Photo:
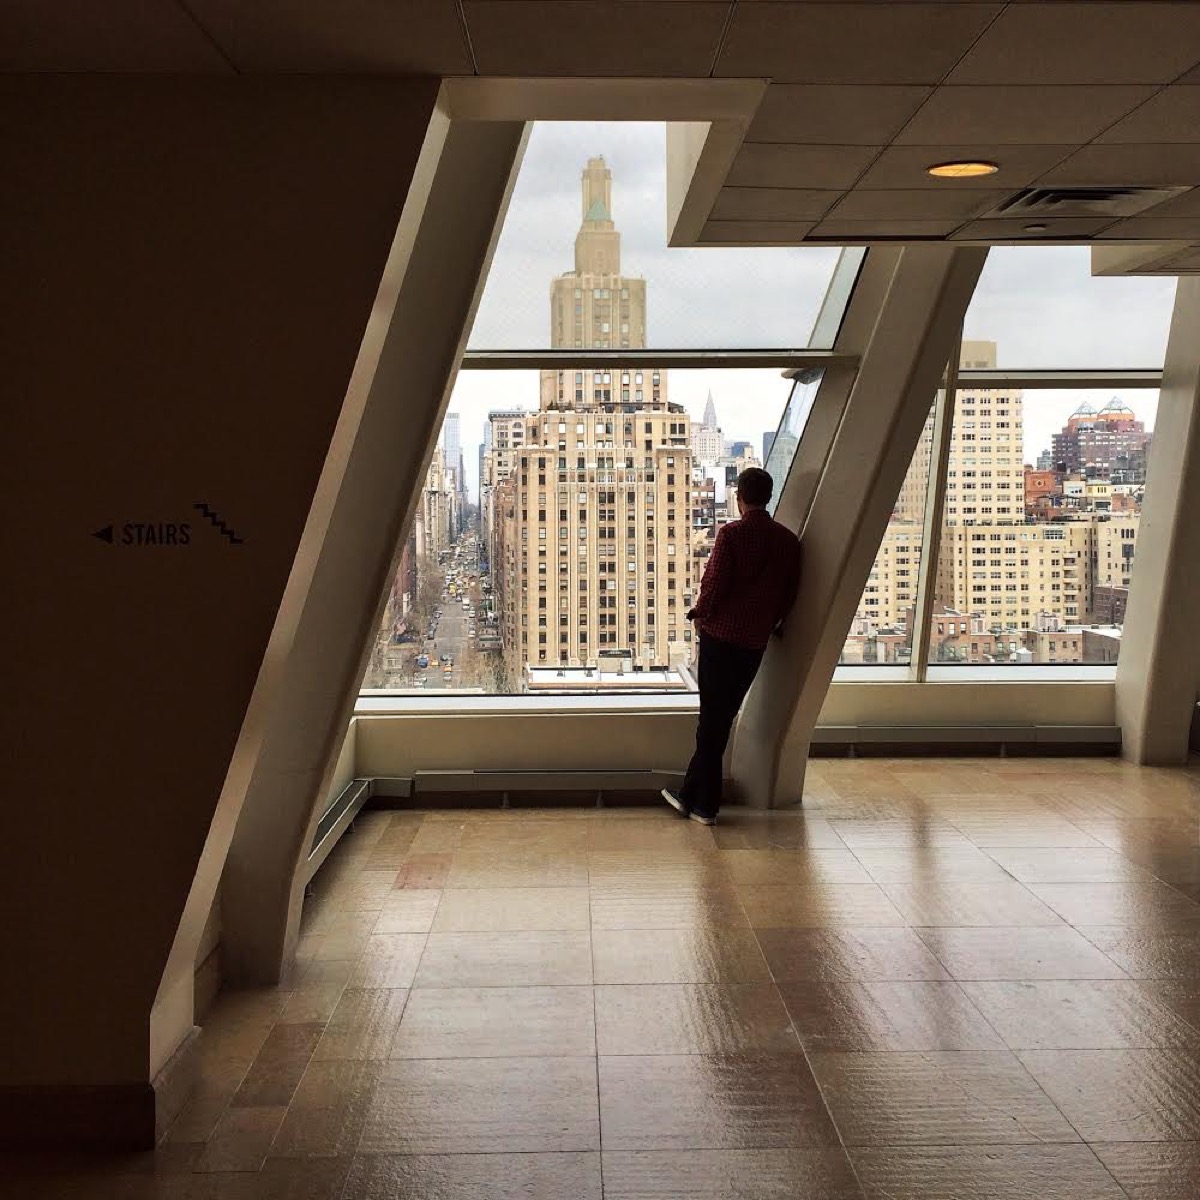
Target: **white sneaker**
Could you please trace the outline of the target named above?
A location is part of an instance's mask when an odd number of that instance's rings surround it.
[[[677,811],[683,816],[689,815],[689,811],[680,797],[669,789],[663,788],[661,792],[662,797]]]
[[[689,819],[706,826],[714,826],[716,823],[716,818],[698,813],[694,811],[689,811],[688,814]]]

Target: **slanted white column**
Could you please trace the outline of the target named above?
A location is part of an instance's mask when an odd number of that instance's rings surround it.
[[[809,741],[863,589],[948,360],[987,251],[938,245],[870,250],[835,349],[859,356],[860,366],[803,525],[804,572],[800,593],[783,637],[772,642],[739,721],[733,755],[734,784],[749,803],[763,808],[800,801]],[[793,471],[776,514],[786,522],[797,501],[790,493],[812,485]],[[833,376],[829,387],[846,387],[844,378]]]
[[[1200,605],[1200,277],[1179,279],[1148,468],[1146,492],[1138,530],[1137,546],[1116,677],[1116,716],[1121,729],[1124,757],[1141,764],[1168,765],[1184,763],[1188,758],[1189,731],[1200,686],[1200,640],[1195,631]]]
[[[296,565],[311,578],[296,602],[295,628],[284,664],[282,700],[273,708],[222,879],[222,964],[231,982],[276,982],[295,947],[302,897],[299,868],[305,860],[381,616],[388,583],[411,524],[424,474],[446,409],[523,150],[527,128],[524,123],[451,121],[431,170],[428,195],[395,292],[380,301],[387,313],[368,361],[356,374]]]

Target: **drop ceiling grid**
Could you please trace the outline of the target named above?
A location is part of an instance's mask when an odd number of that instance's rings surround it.
[[[1122,5],[1071,2],[1013,12],[1013,5],[893,4],[891,28],[912,28],[947,7],[991,10],[990,15],[937,81],[881,76],[879,62],[868,57],[864,73],[870,78],[851,85],[821,83],[822,66],[805,80],[772,84],[714,211],[722,240],[732,240],[737,211],[754,212],[754,204],[729,194],[756,187],[755,171],[766,172],[773,219],[813,214],[809,199],[802,214],[789,212],[781,192],[789,187],[826,190],[830,204],[808,233],[811,238],[884,237],[981,238],[989,225],[976,219],[1011,191],[1041,183],[1062,185],[1200,183],[1200,145],[1121,140],[1120,127],[1155,102],[1200,144],[1200,123],[1187,120],[1200,106],[1195,95],[1173,95],[1172,83],[1200,72],[1200,5],[1189,3]],[[726,42],[745,56],[748,38],[771,27],[770,13],[791,20],[793,34],[814,28],[827,40],[836,33],[836,19],[861,28],[864,5],[846,3],[783,5],[766,0],[744,0]],[[807,119],[821,131],[817,145],[841,158],[808,159],[828,166],[820,175],[804,169],[804,119],[787,112],[788,102],[805,100],[833,99],[848,133],[840,143],[838,127]],[[1148,218],[1074,221],[1053,226],[1060,237],[1148,236],[1167,227]],[[924,169],[936,161],[955,158],[981,158],[1001,164],[999,176],[950,184],[930,179]],[[890,138],[867,148],[872,156],[864,167],[861,133],[875,115],[875,129],[892,126]],[[1016,222],[1004,221],[993,236],[1019,237]],[[852,185],[832,194],[856,164],[861,168]],[[871,112],[878,99],[890,102],[886,117]],[[977,202],[940,198],[973,191]],[[964,39],[970,24],[959,20],[952,33]],[[752,242],[754,218],[745,219],[745,239]],[[1178,217],[1168,224],[1178,237],[1184,227]],[[1051,72],[1076,82],[1045,82]],[[1024,73],[1012,64],[1027,50]],[[790,181],[785,176],[789,161],[798,168]],[[749,22],[737,23],[747,6],[752,10]],[[1200,237],[1200,218],[1188,236]],[[1024,133],[1031,142],[1006,141]],[[921,193],[931,198],[922,210]]]
[[[709,235],[736,241],[739,224],[777,239],[802,229],[815,238],[879,231],[881,237],[974,237],[991,192],[1036,185],[1185,183],[1200,187],[1200,3],[1190,0],[602,0],[346,0],[335,6],[314,0],[112,0],[101,7],[7,0],[0,15],[0,70],[229,72],[320,71],[569,76],[754,77],[773,81],[714,213]],[[1076,236],[1200,237],[1200,190],[1146,214],[1104,227],[1075,222]],[[925,148],[935,157],[973,154],[1001,162],[1001,175],[972,184],[934,185],[923,176]]]

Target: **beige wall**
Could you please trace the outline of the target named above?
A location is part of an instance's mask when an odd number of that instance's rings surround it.
[[[541,711],[524,704],[519,710],[437,712],[432,696],[427,711],[415,715],[359,715],[351,725],[356,744],[353,773],[358,776],[405,776],[419,770],[557,770],[684,769],[694,746],[696,711],[640,709],[634,704],[619,710],[569,711],[551,700]],[[1114,721],[1114,686],[1111,680],[1044,682],[952,682],[920,683],[836,682],[829,687],[816,728],[855,725],[981,725],[1111,725]]]
[[[22,1085],[142,1084],[149,1077],[149,1013],[206,838],[229,829],[231,814],[215,811],[436,97],[432,82],[395,80],[9,77],[0,84],[10,114],[3,146],[2,254],[8,279],[6,443],[16,451],[3,475],[4,562],[11,581],[6,682],[10,793],[23,799],[10,811],[3,874],[10,894],[39,920],[0,922],[0,961],[20,965],[20,986],[0,989],[0,1018],[8,1046],[0,1062],[0,1100]],[[106,545],[90,535],[105,525],[140,521],[189,522],[189,546]],[[245,540],[233,547],[192,510],[195,501],[212,503]],[[71,729],[71,754],[62,758],[63,728]]]

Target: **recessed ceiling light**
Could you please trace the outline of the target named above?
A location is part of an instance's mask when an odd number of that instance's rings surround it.
[[[1047,231],[1048,227],[1047,225],[1040,223],[1035,223],[1024,226],[1024,230],[1028,232],[1042,232]]]
[[[999,165],[993,162],[981,161],[955,161],[937,164],[927,167],[927,174],[939,178],[971,178],[995,174],[999,169]]]

